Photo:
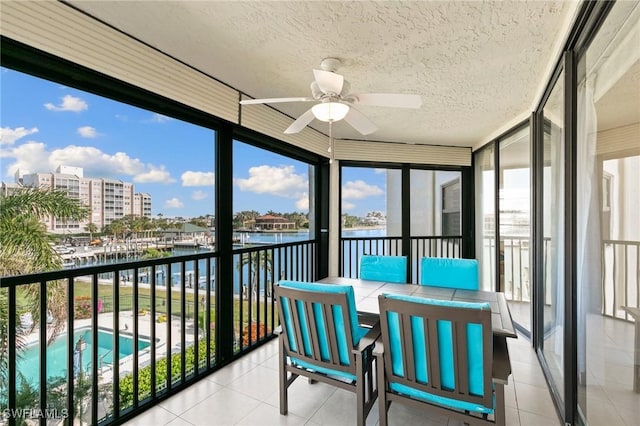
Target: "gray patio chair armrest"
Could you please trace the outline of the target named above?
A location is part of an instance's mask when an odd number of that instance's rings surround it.
[[[382,358],[382,357],[384,354],[384,347],[382,343],[382,339],[380,337],[376,342],[373,352],[373,355],[377,358]]]
[[[494,383],[508,384],[508,379],[511,373],[510,359],[507,346],[506,337],[500,336],[494,336],[493,341],[493,366],[492,377]]]
[[[354,353],[358,353],[363,351],[373,346],[376,342],[376,340],[381,336],[381,331],[379,322],[378,322],[371,328],[370,328],[365,336],[362,337],[359,343],[353,350]]]

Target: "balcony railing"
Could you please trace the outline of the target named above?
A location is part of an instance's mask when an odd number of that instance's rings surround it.
[[[358,262],[362,254],[381,255],[402,255],[402,237],[341,237],[340,242],[340,276],[355,278],[359,278]],[[407,281],[416,283],[420,282],[421,267],[419,262],[422,257],[461,257],[462,236],[416,236],[410,238],[410,251],[408,255],[408,262],[411,268],[411,275]]]
[[[305,243],[289,243],[257,248],[246,248],[234,251],[234,263],[238,272],[239,294],[243,302],[236,305],[236,311],[234,315],[234,331],[237,338],[234,348],[235,352],[246,350],[265,337],[272,335],[277,317],[277,313],[273,301],[273,284],[281,279],[286,279],[306,281],[314,281],[318,275],[315,266],[316,247],[315,243],[307,242]]]
[[[640,241],[604,240],[602,244],[602,284],[601,288],[602,302],[601,314],[614,318],[630,320],[628,315],[620,306],[640,306]],[[530,241],[529,237],[513,236],[500,236],[500,258],[499,268],[504,291],[508,301],[531,303],[530,260]],[[386,255],[402,255],[402,237],[342,237],[340,248],[340,276],[358,278],[358,260],[363,254]],[[460,257],[462,241],[461,237],[411,237],[411,251],[408,256],[411,267],[410,282],[419,283],[421,274],[419,259],[424,256],[437,257]],[[496,242],[495,237],[484,237],[483,258],[486,259],[485,268],[481,268],[484,282],[495,283],[495,264]],[[543,273],[549,278],[551,238],[543,238]],[[546,295],[547,303],[551,303],[551,286]]]
[[[39,424],[107,424],[121,422],[185,387],[232,359],[220,359],[221,348],[233,346],[233,358],[241,355],[271,338],[277,317],[272,297],[272,284],[281,278],[316,280],[316,242],[306,241],[268,246],[242,248],[233,252],[234,276],[221,279],[217,274],[219,255],[211,252],[2,278],[0,282],[0,342],[5,344],[0,349],[0,413],[4,414],[9,425],[22,424],[26,415]],[[215,326],[222,323],[234,325],[234,342],[220,341],[221,331]],[[233,304],[233,318],[221,318],[215,303]],[[233,300],[220,300],[220,295],[224,286],[233,286]],[[37,309],[25,304],[37,300]]]
[[[622,310],[621,306],[640,307],[640,241],[608,240],[603,241],[601,268],[602,266],[602,313],[606,316],[631,320],[629,314]]]
[[[529,303],[531,299],[530,272],[530,238],[521,236],[501,236],[500,241],[500,258],[499,269],[504,292],[508,301],[512,301]],[[496,277],[495,259],[496,249],[495,237],[488,236],[483,239],[484,243],[482,257],[485,260],[481,266],[482,282],[487,283],[496,283]],[[549,247],[549,239],[545,238],[543,243],[544,249],[544,257],[546,260]],[[545,271],[547,263],[545,260]]]
[[[601,256],[601,314],[613,318],[631,320],[630,316],[620,307],[625,306],[640,307],[640,241],[604,240],[602,245]],[[529,238],[502,236],[500,251],[502,255],[501,268],[505,295],[509,301],[531,303],[531,294],[529,268],[530,260],[529,255]],[[551,280],[550,262],[551,238],[543,238],[543,272],[547,279]],[[545,301],[549,306],[552,302],[553,286],[546,286],[545,291]],[[488,237],[489,254],[495,253],[495,239]]]

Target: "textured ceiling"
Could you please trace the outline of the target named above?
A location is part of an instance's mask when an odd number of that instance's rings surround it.
[[[318,68],[323,57],[337,57],[343,62],[338,72],[350,82],[353,93],[408,93],[422,95],[423,105],[419,110],[359,107],[380,129],[364,138],[343,122],[334,124],[334,135],[339,138],[465,146],[474,146],[517,117],[529,113],[553,55],[564,22],[575,6],[566,1],[456,1],[446,2],[290,1],[286,2],[188,1],[69,1],[73,6],[255,98],[309,96],[313,68]],[[311,106],[305,102],[273,105],[279,110],[296,118]],[[326,133],[326,124],[313,121],[312,126]]]

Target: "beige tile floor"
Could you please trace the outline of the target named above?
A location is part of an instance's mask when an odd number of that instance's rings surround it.
[[[290,389],[289,404],[289,415],[280,416],[278,405],[277,344],[275,340],[211,375],[132,420],[125,425],[203,425],[351,425],[355,424],[355,394],[321,383],[311,384],[304,378],[298,379]],[[536,357],[527,339],[508,339],[513,373],[505,392],[507,425],[514,426],[560,425],[559,421]],[[398,404],[392,404],[389,413],[389,424],[394,425],[458,425],[462,423],[441,417],[427,417],[424,413],[410,409]],[[367,424],[373,426],[378,424],[377,403],[367,418]]]

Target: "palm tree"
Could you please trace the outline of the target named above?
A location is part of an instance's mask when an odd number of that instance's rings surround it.
[[[267,251],[260,251],[253,253],[243,253],[241,259],[238,265],[239,270],[243,269],[247,264],[251,272],[251,282],[250,291],[257,293],[260,274],[265,274],[265,269],[268,276],[273,269],[273,260],[272,253]],[[268,294],[270,293],[270,289],[266,289]]]
[[[126,223],[121,219],[117,219],[113,221],[112,221],[108,228],[113,235],[115,240],[117,241],[119,236],[122,236],[124,240],[124,236],[128,231],[128,227]]]
[[[0,276],[7,276],[60,269],[62,265],[60,257],[49,243],[53,240],[47,233],[42,220],[49,217],[54,217],[59,220],[81,220],[88,215],[88,210],[76,200],[69,198],[63,191],[47,191],[34,188],[25,188],[9,194],[0,194]],[[66,311],[65,288],[61,282],[47,282],[47,310],[52,319],[51,332],[48,340],[51,341],[62,328],[66,319]],[[6,291],[0,291],[0,378],[6,378],[8,370],[8,344],[14,344],[21,350],[24,344],[19,338],[17,342],[9,342],[7,334],[9,309]],[[41,313],[39,302],[39,286],[35,285],[24,286],[23,297],[27,300],[30,311],[34,319],[38,320]],[[0,379],[0,395],[5,390],[1,388],[7,382]]]
[[[58,220],[81,220],[87,216],[88,210],[76,200],[69,198],[63,191],[45,191],[34,188],[26,188],[7,195],[0,195],[0,276],[4,276],[59,269],[61,265],[61,259],[49,243],[53,240],[47,233],[42,220],[53,215]]]
[[[93,233],[97,232],[98,230],[98,229],[97,225],[91,222],[85,226],[85,230],[90,233],[90,237],[89,241],[92,241],[93,239]]]

